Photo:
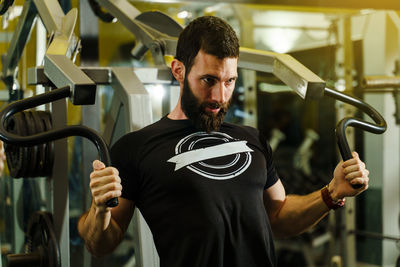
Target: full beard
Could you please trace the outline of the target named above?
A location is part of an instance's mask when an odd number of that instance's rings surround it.
[[[214,102],[201,102],[193,93],[188,82],[186,76],[184,80],[184,85],[182,93],[181,105],[182,109],[185,114],[192,122],[196,128],[196,129],[207,132],[218,131],[220,127],[223,122],[231,101],[231,99],[227,102],[222,104]],[[214,109],[220,109],[218,113],[206,112],[206,107]]]

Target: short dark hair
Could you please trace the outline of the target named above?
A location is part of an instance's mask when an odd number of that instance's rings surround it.
[[[194,62],[194,60],[200,49],[207,53],[215,56],[221,59],[229,57],[239,57],[239,42],[236,34],[232,27],[226,22],[220,18],[212,16],[203,16],[191,21],[180,34],[178,41],[175,58],[182,62],[185,66],[187,74],[189,72]]]

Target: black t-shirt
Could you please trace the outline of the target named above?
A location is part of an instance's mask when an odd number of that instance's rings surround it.
[[[164,117],[159,121],[138,131],[123,136],[112,148],[111,155],[113,164],[119,171],[123,186],[122,197],[133,201],[142,213],[151,230],[160,259],[161,266],[172,267],[229,267],[257,267],[275,266],[275,254],[269,220],[263,202],[263,191],[275,183],[278,179],[274,166],[270,147],[254,128],[223,123],[219,132],[206,133],[196,131],[189,120],[174,120]]]

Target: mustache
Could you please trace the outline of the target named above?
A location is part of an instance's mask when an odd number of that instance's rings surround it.
[[[223,104],[216,102],[206,102],[202,104],[204,105],[203,106],[213,109],[217,109],[223,107]]]
[[[230,101],[229,101],[225,103],[211,102],[204,102],[200,104],[200,108],[204,108],[219,109],[227,110],[229,106]]]

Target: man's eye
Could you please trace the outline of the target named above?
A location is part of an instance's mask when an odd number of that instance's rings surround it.
[[[227,83],[230,84],[234,83],[236,80],[235,78],[232,78],[228,80]]]
[[[209,77],[204,77],[203,80],[205,82],[208,84],[214,84],[215,82],[215,80]]]

